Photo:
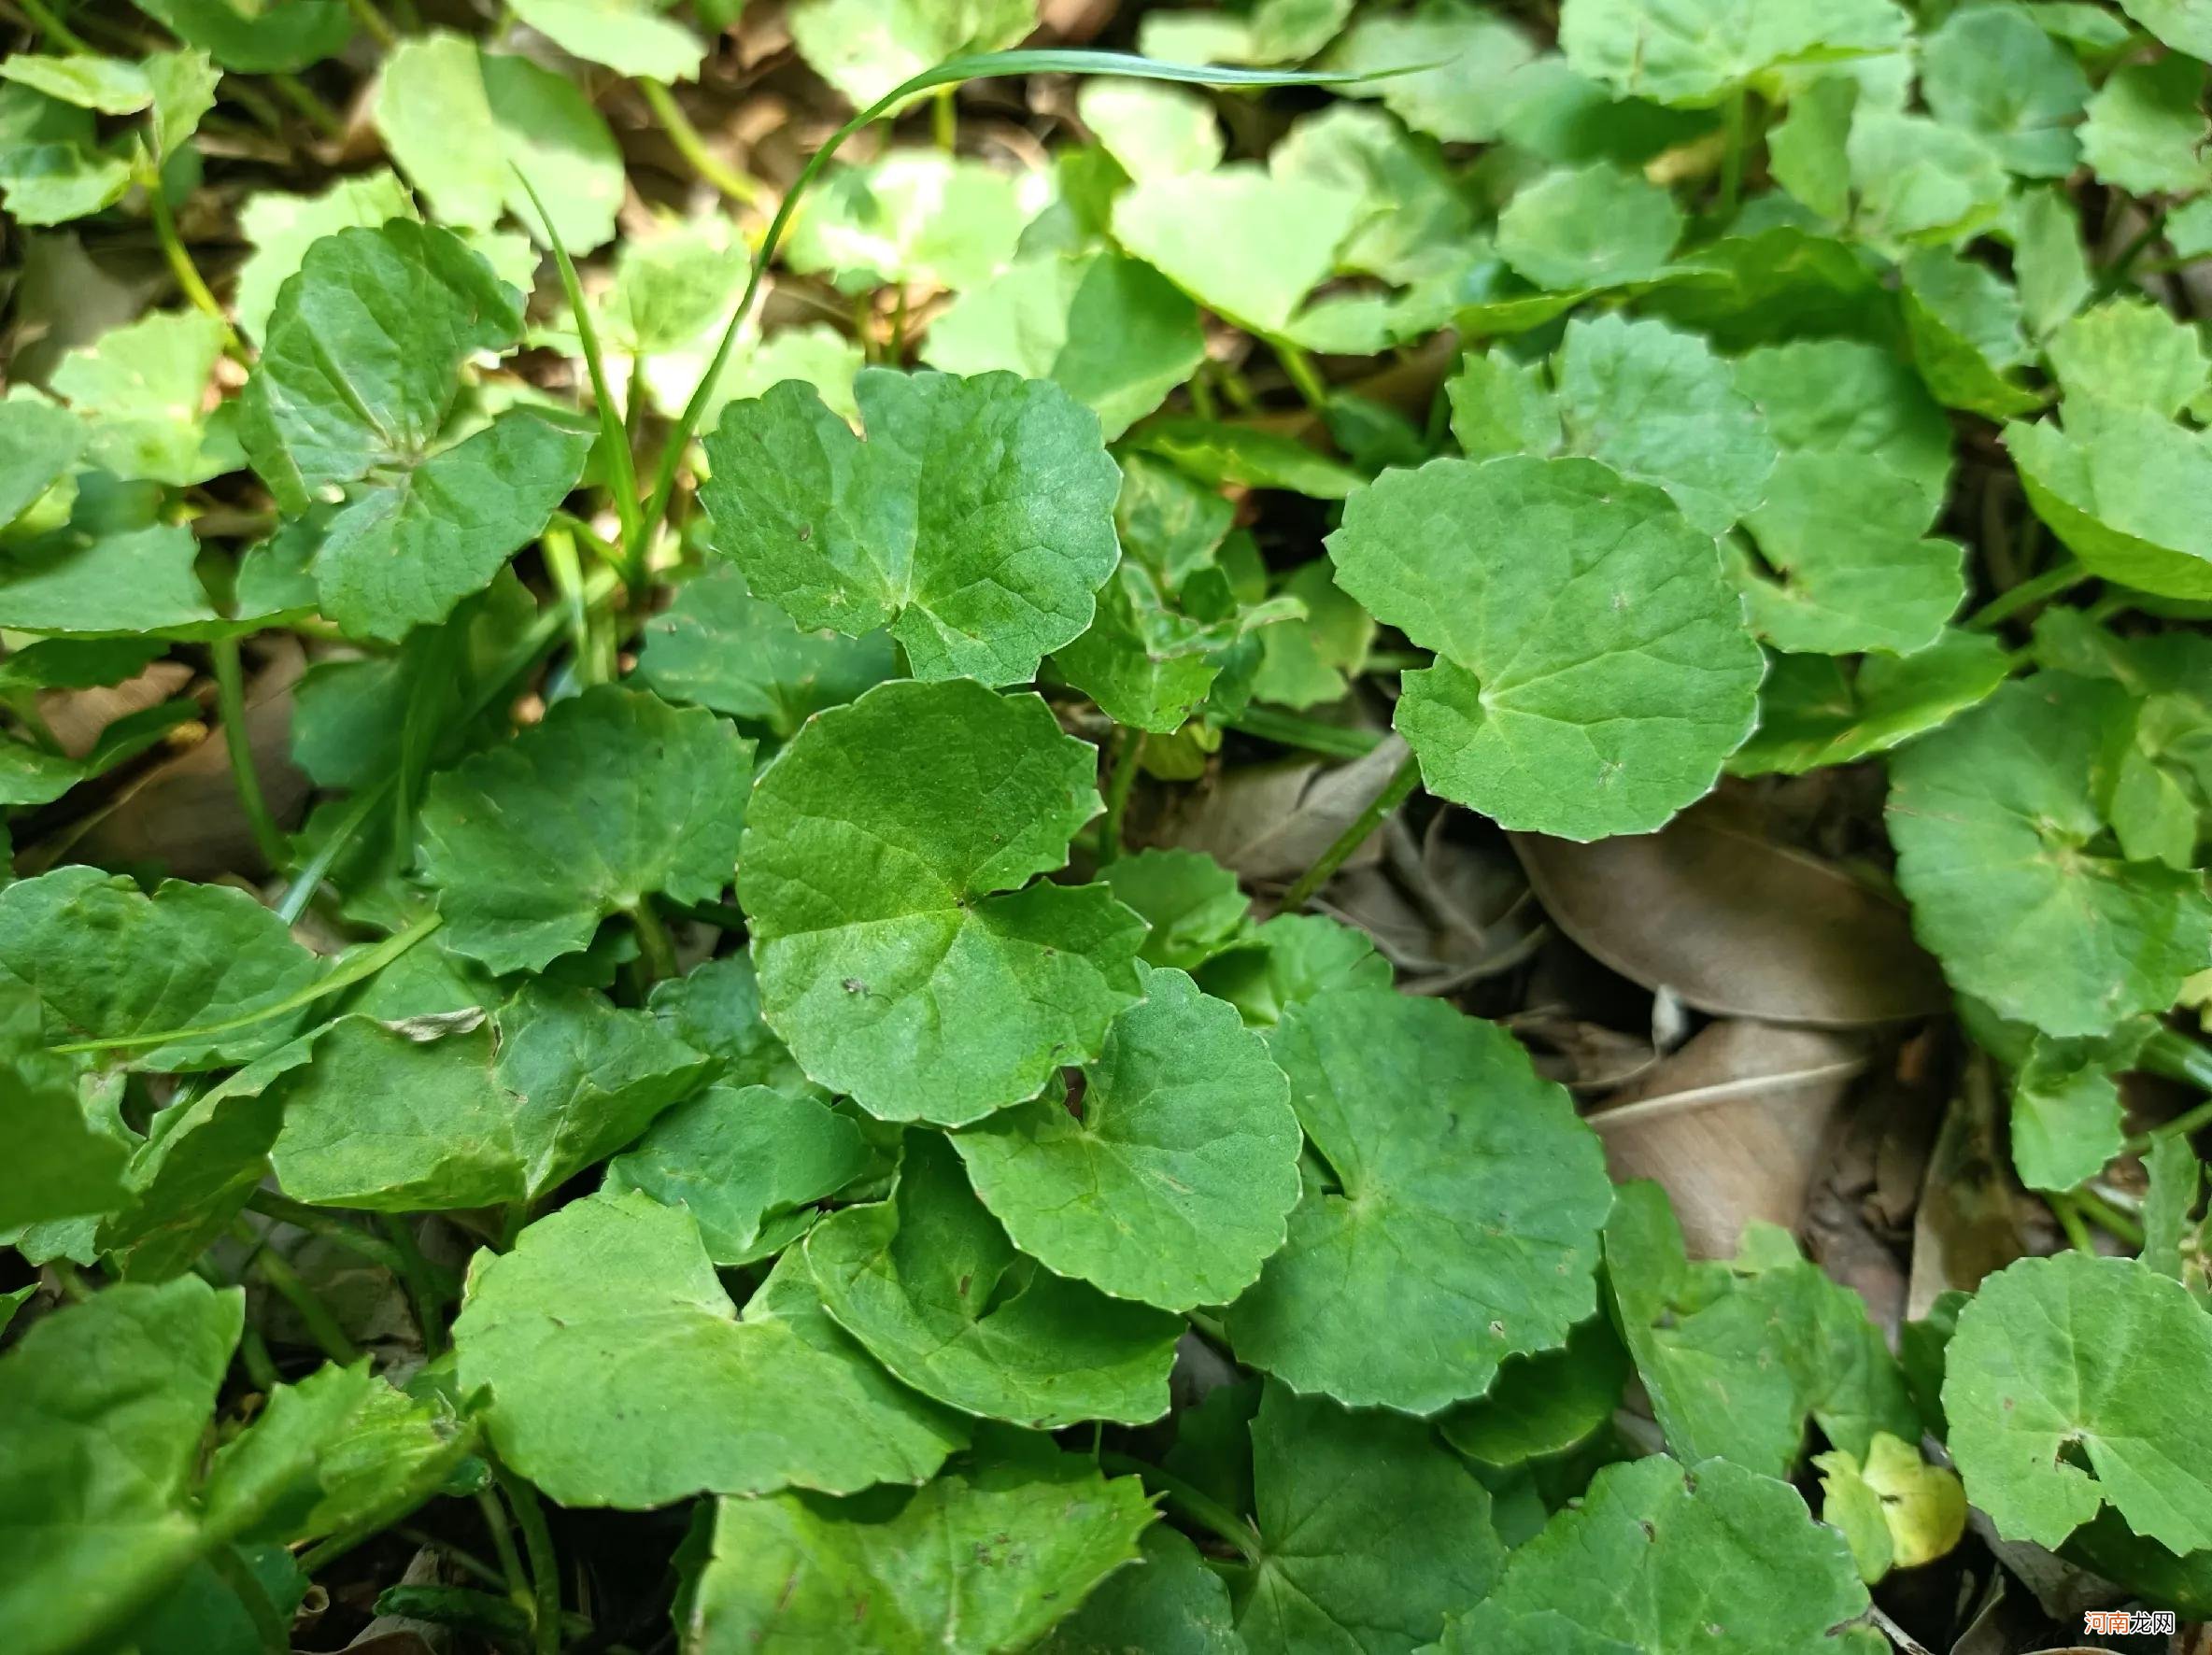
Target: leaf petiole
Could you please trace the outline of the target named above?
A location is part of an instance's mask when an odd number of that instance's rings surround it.
[[[1417,756],[1410,754],[1383,788],[1307,870],[1286,891],[1280,905],[1282,912],[1297,912],[1342,865],[1395,810],[1404,803],[1420,784],[1421,774]]]
[[[518,166],[513,169],[537,213],[544,236],[554,256],[563,290],[573,316],[593,392],[605,460],[610,471],[609,488],[622,530],[625,551],[625,573],[633,591],[642,589],[645,578],[646,537],[641,528],[635,468],[621,411],[613,393],[594,323],[574,265],[532,183]]]
[[[2043,602],[2095,577],[2078,559],[2070,559],[2002,593],[1974,613],[1963,625],[1969,631],[1987,631],[2021,612]]]
[[[1350,727],[1334,725],[1267,707],[1250,706],[1223,721],[1226,728],[1278,744],[1342,759],[1357,758],[1374,750],[1385,737],[1381,734]]]
[[[373,976],[436,931],[443,923],[443,916],[433,912],[405,929],[371,947],[302,990],[253,1011],[197,1027],[58,1044],[48,1049],[61,1054],[151,1047],[185,1040],[205,1040],[248,1028],[287,1014]]]
[[[535,1596],[531,1608],[536,1655],[559,1655],[561,1638],[561,1601],[558,1559],[545,1514],[534,1488],[495,1458],[489,1462],[523,1534]]]
[[[1148,1463],[1116,1452],[1102,1452],[1098,1459],[1102,1471],[1138,1476],[1148,1488],[1155,1488],[1187,1517],[1238,1550],[1247,1565],[1256,1567],[1263,1560],[1259,1543],[1250,1525],[1225,1506],[1181,1478]]]
[[[1105,810],[1100,829],[1099,858],[1101,865],[1114,861],[1121,854],[1124,819],[1141,762],[1147,733],[1141,729],[1118,729],[1113,745],[1113,760],[1105,798]]]
[[[137,179],[146,195],[149,214],[163,254],[181,292],[193,306],[219,325],[225,353],[243,364],[248,359],[247,349],[222,307],[206,283],[183,242],[158,170],[149,165],[141,169]]]
[[[711,151],[704,138],[684,112],[669,88],[658,80],[644,77],[634,82],[646,105],[681,157],[700,177],[729,198],[749,207],[760,208],[773,192],[762,183],[724,162]]]

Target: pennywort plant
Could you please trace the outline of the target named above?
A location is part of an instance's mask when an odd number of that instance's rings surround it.
[[[484,1649],[1817,1655],[1950,1646],[1996,1599],[2212,1614],[2212,1350],[2196,1137],[2210,1120],[2211,539],[2201,257],[2212,251],[2211,33],[2188,5],[1258,0],[1216,7],[886,0],[517,2],[488,30],[402,0],[15,0],[0,96],[11,378],[0,409],[0,787],[14,858],[0,901],[0,1644],[12,1655],[340,1648],[398,1625]],[[1941,1128],[1888,1127],[1881,1166],[1928,1168],[1845,1283],[1786,1226],[1805,1191],[1724,1167],[1834,1076],[1878,1079]],[[1697,1114],[1703,1150],[1638,1159],[1653,1127]],[[1799,1068],[1710,1057],[1798,1041]]]

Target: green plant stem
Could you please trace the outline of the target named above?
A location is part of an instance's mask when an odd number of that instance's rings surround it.
[[[1295,912],[1301,908],[1380,826],[1386,817],[1407,800],[1421,782],[1418,758],[1410,753],[1396,773],[1349,827],[1286,891],[1280,905],[1281,912]]]
[[[378,1222],[398,1262],[397,1273],[406,1290],[417,1317],[426,1351],[434,1356],[448,1343],[443,1315],[445,1304],[454,1295],[449,1278],[423,1256],[405,1217],[398,1214],[383,1214]]]
[[[641,520],[640,536],[654,532],[664,518],[691,439],[697,431],[785,233],[807,191],[849,138],[918,93],[971,80],[1045,73],[1124,75],[1142,78],[1216,86],[1342,85],[1380,77],[1326,71],[1235,70],[1204,65],[1167,64],[1130,54],[1073,50],[1012,50],[956,58],[911,78],[849,119],[810,158],[779,204],[755,254],[745,288],[707,367],[664,447]],[[626,536],[626,553],[634,563],[640,548]]]
[[[315,898],[316,893],[359,831],[398,783],[396,770],[361,790],[355,801],[296,875],[276,909],[288,924],[296,922]],[[544,609],[505,661],[467,703],[449,728],[453,732],[465,731],[497,701],[517,695],[523,681],[541,665],[561,637],[568,616],[558,604]],[[595,605],[620,585],[619,575],[610,570],[600,570],[586,580],[586,602]]]
[[[2051,1191],[2046,1195],[2047,1204],[2066,1238],[2070,1248],[2093,1254],[2095,1248],[2078,1207],[2072,1195]]]
[[[132,1049],[162,1045],[184,1040],[203,1040],[246,1028],[289,1013],[373,976],[430,936],[443,922],[443,915],[433,912],[341,965],[307,987],[269,1005],[240,1015],[193,1028],[64,1043],[48,1049],[58,1054]]]
[[[1116,860],[1121,854],[1124,818],[1140,766],[1147,734],[1142,729],[1117,729],[1113,746],[1114,756],[1105,799],[1105,811],[1100,830],[1098,858],[1101,866]]]
[[[1194,412],[1201,418],[1211,421],[1220,418],[1219,406],[1210,375],[1211,363],[1201,362],[1198,370],[1187,383],[1186,388]]]
[[[1723,105],[1723,144],[1720,173],[1719,208],[1723,219],[1732,219],[1738,207],[1745,163],[1748,134],[1748,92],[1739,86]]]
[[[545,238],[551,250],[578,335],[593,393],[602,436],[601,446],[610,474],[609,488],[622,530],[625,553],[624,571],[633,592],[642,592],[645,584],[649,537],[642,531],[637,480],[626,426],[612,390],[590,310],[573,262],[533,185],[519,167],[513,169],[538,216]]]
[[[347,0],[347,4],[364,31],[370,35],[387,51],[398,44],[398,36],[391,25],[377,9],[372,0]]]
[[[62,1296],[73,1303],[83,1303],[92,1295],[80,1272],[72,1261],[57,1256],[42,1267],[50,1275]]]
[[[2146,1239],[2142,1224],[2084,1186],[2070,1193],[2070,1198],[2081,1215],[2124,1243],[2139,1249]]]
[[[573,534],[563,528],[548,528],[540,538],[540,550],[548,573],[552,575],[559,606],[566,616],[571,645],[577,660],[577,678],[586,685],[605,682],[612,674],[593,641],[590,610],[584,599],[584,581]]]
[[[342,1220],[331,1213],[264,1188],[257,1188],[247,1197],[246,1208],[274,1221],[287,1224],[336,1244],[397,1275],[401,1275],[401,1260],[387,1241]]]
[[[270,78],[279,95],[325,136],[333,138],[342,137],[346,130],[344,119],[295,74],[278,74]]]
[[[720,902],[680,903],[663,900],[665,906],[691,920],[730,932],[744,931],[748,922],[744,911],[732,904]]]
[[[512,1601],[526,1613],[533,1608],[536,1599],[532,1584],[515,1542],[506,1508],[491,1488],[484,1488],[476,1493],[475,1500],[488,1530]]]
[[[393,1525],[392,1533],[420,1549],[431,1550],[449,1560],[463,1571],[483,1583],[497,1589],[505,1589],[509,1584],[499,1572],[461,1546],[416,1526],[402,1523]]]
[[[2092,297],[2099,300],[2110,297],[2125,286],[2138,260],[2164,233],[2165,211],[2162,208],[2152,212],[2147,223],[2120,251],[2099,277]]]
[[[239,1352],[240,1358],[253,1385],[266,1394],[282,1381],[264,1337],[259,1328],[248,1323],[242,1327]]]
[[[1311,357],[1302,347],[1284,340],[1271,340],[1281,365],[1309,407],[1317,414],[1326,414],[1329,396],[1328,390]]]
[[[655,119],[687,164],[704,181],[735,203],[759,209],[772,193],[763,183],[730,166],[711,151],[703,137],[683,111],[670,89],[661,82],[642,78],[635,82]]]
[[[1102,1471],[1138,1476],[1146,1486],[1157,1489],[1175,1506],[1205,1529],[1237,1549],[1248,1565],[1255,1566],[1263,1560],[1257,1538],[1249,1525],[1229,1508],[1184,1479],[1155,1465],[1111,1450],[1098,1456]]]
[[[243,1610],[262,1650],[277,1655],[291,1648],[290,1616],[278,1610],[258,1577],[235,1546],[223,1545],[211,1548],[205,1555],[205,1563]]]
[[[559,1563],[544,1510],[533,1487],[495,1459],[490,1463],[522,1531],[535,1592],[532,1609],[536,1655],[559,1655],[561,1639],[561,1599]]]
[[[630,912],[639,939],[641,962],[647,983],[674,978],[679,974],[673,941],[667,929],[648,898],[641,899]]]
[[[2149,1071],[2212,1093],[2212,1049],[2198,1040],[2171,1028],[2161,1026],[2146,1041],[2139,1055],[2141,1067]]]
[[[290,860],[288,842],[270,813],[253,760],[246,712],[239,640],[234,635],[218,638],[211,645],[217,688],[219,717],[236,792],[258,852],[272,871],[281,871]]]
[[[1225,728],[1289,747],[1343,759],[1358,758],[1374,750],[1384,738],[1380,734],[1354,728],[1332,725],[1272,708],[1250,706],[1224,721]]]
[[[437,743],[432,723],[440,710],[446,689],[461,656],[461,632],[459,627],[437,628],[429,638],[421,669],[409,687],[403,712],[395,781],[393,841],[401,867],[411,865],[416,846],[417,811],[423,791],[432,750]]]
[[[2191,1136],[2212,1123],[2212,1098],[2179,1115],[2127,1140],[2124,1146],[2127,1153],[2141,1155],[2158,1142],[2167,1138]]]
[[[21,9],[44,34],[69,51],[82,53],[92,53],[94,50],[84,38],[70,28],[40,0],[19,0]]]
[[[957,89],[949,83],[937,89],[931,109],[932,138],[937,149],[949,154],[956,150],[957,140],[957,109],[955,100]]]
[[[291,1306],[316,1344],[329,1359],[345,1366],[360,1360],[360,1353],[329,1309],[280,1253],[241,1222],[242,1238],[255,1248],[250,1267],[259,1273],[271,1288]]]
[[[1974,613],[1964,624],[1968,630],[1988,631],[2021,612],[2046,601],[2095,577],[2078,559],[2069,559],[2040,574],[2022,582],[2003,592]]]
[[[181,236],[158,173],[149,169],[138,179],[144,191],[156,235],[174,279],[191,304],[219,324],[225,352],[243,362],[247,355],[244,345],[194,264]]]

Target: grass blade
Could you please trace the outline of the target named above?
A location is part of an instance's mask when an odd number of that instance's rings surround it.
[[[645,531],[640,511],[635,466],[623,419],[612,393],[603,356],[575,267],[533,186],[518,166],[514,171],[535,209],[548,247],[554,255],[563,290],[572,312],[593,391],[602,436],[611,472],[611,483],[627,560],[625,573],[633,587],[642,583]]]

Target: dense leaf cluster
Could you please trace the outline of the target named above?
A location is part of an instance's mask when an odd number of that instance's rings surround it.
[[[1969,1516],[2157,1608],[2212,1607],[2212,1328],[2189,1118],[2131,1139],[2118,1076],[2212,1077],[2183,1026],[2210,1002],[2212,383],[2191,262],[2212,252],[2211,17],[2195,2],[1301,0],[1092,9],[1130,55],[1009,51],[1040,25],[1030,0],[790,0],[772,35],[730,0],[518,0],[489,35],[354,0],[138,0],[137,9],[24,4],[35,35],[0,64],[0,191],[26,310],[61,253],[147,231],[177,297],[27,338],[0,409],[0,793],[19,850],[0,904],[0,1647],[12,1655],[279,1650],[370,1610],[499,1648],[1304,1655],[1876,1655],[1891,1625],[1869,1592],[1951,1555]],[[2007,1095],[2011,1177],[2047,1196],[2075,1246],[1976,1269],[1900,1337],[1771,1224],[1700,1258],[1658,1183],[1619,1182],[1567,1086],[1456,982],[1409,994],[1366,931],[1303,907],[1409,799],[1555,842],[1655,833],[1719,787],[1813,772],[1887,804],[1857,856],[1869,901],[1899,900],[1958,999],[1962,1085]],[[699,134],[671,83],[713,82],[723,52],[794,51],[815,96],[862,110],[830,144],[807,123],[780,205]],[[1285,867],[1214,858],[1160,824],[1288,748],[1346,761],[1357,793]],[[98,822],[213,712],[251,835],[212,866],[99,838]],[[960,143],[958,84],[1027,77],[1051,147]],[[645,116],[734,207],[667,213],[631,177]],[[305,648],[281,754],[252,741],[242,644]],[[299,193],[255,169],[292,140],[340,170]],[[48,716],[112,687],[132,710],[66,741]],[[209,281],[193,255],[223,212],[238,247]]]

